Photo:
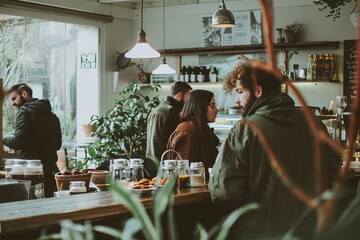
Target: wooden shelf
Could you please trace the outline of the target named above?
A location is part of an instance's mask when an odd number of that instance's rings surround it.
[[[311,80],[313,81],[307,80],[294,80],[291,82],[296,83],[340,83],[340,80],[331,81],[319,80]]]
[[[244,53],[265,52],[265,45],[261,44],[252,44],[250,45],[238,45],[232,46],[210,47],[187,48],[177,49],[173,49],[157,50],[161,52],[165,51],[165,55],[188,55],[211,54],[233,54]],[[274,50],[293,50],[316,49],[338,49],[340,42],[338,41],[312,41],[308,42],[286,43],[274,44]]]

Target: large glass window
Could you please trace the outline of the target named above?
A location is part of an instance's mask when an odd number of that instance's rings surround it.
[[[26,83],[33,88],[33,96],[37,98],[48,98],[51,103],[53,112],[57,114],[60,119],[63,133],[63,142],[73,142],[85,137],[81,125],[89,122],[91,115],[98,114],[99,96],[99,80],[98,55],[99,31],[97,27],[88,26],[6,15],[0,15],[0,72],[5,89],[17,83],[22,82]],[[16,111],[5,97],[3,116],[3,131],[4,137],[13,131]]]

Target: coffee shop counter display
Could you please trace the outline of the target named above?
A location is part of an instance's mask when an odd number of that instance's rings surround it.
[[[111,191],[98,192],[83,194],[73,195],[66,197],[42,199],[27,201],[23,201],[21,205],[18,202],[2,204],[0,218],[0,239],[22,239],[25,235],[27,239],[35,239],[43,228],[49,226],[58,224],[62,220],[68,219],[74,221],[84,221],[86,220],[93,221],[101,219],[108,219],[128,215],[129,211],[125,207],[120,200],[115,197]],[[192,206],[203,206],[211,204],[210,194],[206,186],[201,188],[190,188],[182,189],[174,194],[174,203],[175,207],[188,208]],[[140,196],[140,200],[146,209],[150,209],[153,201],[152,194],[144,196]],[[29,237],[34,235],[34,238]]]

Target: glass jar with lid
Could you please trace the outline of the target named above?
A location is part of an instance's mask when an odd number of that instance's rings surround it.
[[[85,184],[85,181],[71,181],[70,184],[69,188],[70,194],[70,195],[86,193],[87,191]]]
[[[175,191],[179,190],[179,185],[180,187],[179,180],[179,171],[178,160],[164,160],[162,170],[163,168],[163,174],[162,181],[166,183],[166,181],[172,177],[176,178],[175,179],[174,190]]]
[[[20,159],[14,159],[11,171],[11,178],[13,179],[24,180],[24,171],[26,160]]]
[[[125,159],[114,159],[113,162],[114,160],[113,172],[112,177],[113,175],[114,180],[121,180],[126,179],[126,168],[127,168],[129,164],[129,160]]]
[[[144,170],[143,159],[139,158],[131,158],[129,164],[130,172],[128,172],[130,176],[128,176],[130,180],[131,181],[139,182],[143,177],[144,179]]]
[[[5,174],[5,178],[7,178],[7,179],[11,178],[12,167],[14,163],[13,159],[6,159],[5,162],[4,168]]]
[[[184,160],[178,160],[179,174],[179,182],[180,188],[187,188],[189,184],[189,178],[190,180],[189,171],[188,160]],[[187,165],[186,162],[186,161],[187,161]]]
[[[190,186],[193,187],[201,187],[206,186],[205,173],[205,168],[203,163],[201,162],[192,162],[190,165]]]
[[[29,198],[32,199],[37,199],[44,198],[44,177],[43,166],[41,162],[41,160],[26,160],[26,164],[24,168],[24,178],[25,180],[29,180],[31,181],[30,194]]]

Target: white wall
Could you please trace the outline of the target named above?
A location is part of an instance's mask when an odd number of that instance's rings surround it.
[[[300,22],[304,24],[304,33],[299,41],[341,41],[339,49],[323,50],[301,51],[293,57],[289,64],[297,63],[302,67],[306,67],[307,58],[308,54],[312,53],[331,52],[335,54],[337,65],[337,73],[340,83],[296,83],[309,105],[314,106],[329,106],[330,100],[334,100],[336,95],[342,95],[343,41],[349,39],[355,39],[356,35],[355,30],[350,20],[350,13],[355,4],[349,4],[343,8],[340,19],[334,21],[330,18],[326,18],[328,11],[318,11],[319,7],[314,4],[312,0],[274,0],[274,41],[277,37],[275,28],[281,27],[283,28],[289,23],[296,21]],[[166,48],[181,48],[200,47],[202,42],[201,27],[201,17],[207,15],[211,15],[217,7],[215,2],[211,4],[193,5],[174,7],[176,6],[167,7],[166,12]],[[162,48],[161,21],[161,9],[157,8],[144,9],[144,29],[147,34],[147,39],[154,48]],[[259,9],[257,1],[246,1],[226,1],[227,8],[234,12],[244,10]],[[138,28],[139,24],[139,19],[137,18],[134,23],[134,29]],[[154,61],[160,63],[160,59]],[[203,88],[209,88],[205,84]],[[150,15],[158,17],[149,17]],[[292,92],[288,93],[293,96]],[[299,104],[296,98],[296,103]]]
[[[116,58],[116,51],[122,52],[131,48],[135,43],[140,26],[140,9],[124,9],[107,4],[103,4],[93,1],[79,0],[75,1],[69,0],[33,0],[33,2],[82,10],[102,14],[111,15],[115,18],[113,22],[102,25],[100,34],[105,41],[101,43],[101,58],[102,62],[101,85],[100,90],[101,94],[100,113],[106,112],[112,105],[117,96],[113,91],[113,76],[114,62]],[[335,21],[325,17],[328,11],[319,11],[313,0],[274,0],[274,29],[278,27],[284,27],[293,21],[298,21],[304,24],[305,32],[301,40],[306,41],[342,41],[346,39],[352,39],[356,37],[355,30],[350,21],[350,13],[355,3],[346,5],[343,9],[341,18]],[[201,18],[205,15],[211,16],[218,7],[216,2],[212,3],[178,6],[170,6],[166,8],[166,48],[185,48],[201,46]],[[328,106],[329,101],[334,98],[334,94],[342,94],[342,84],[330,83],[322,83],[317,85],[310,83],[303,88],[309,105],[322,106]],[[147,34],[147,39],[151,46],[157,49],[162,49],[162,8],[144,8],[144,29]],[[240,0],[236,1],[226,1],[226,7],[232,11],[238,11],[259,9],[258,1],[252,0]],[[339,78],[342,82],[342,43],[339,49],[331,50],[336,56]],[[130,73],[134,68],[119,72],[120,86],[133,78]],[[293,57],[290,67],[294,62],[299,63],[301,67],[305,67],[308,51]],[[154,68],[159,64],[161,59],[157,59],[151,64]],[[59,20],[62,16],[56,16]],[[273,38],[276,39],[276,31]]]

